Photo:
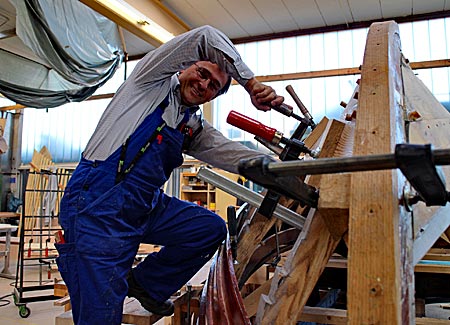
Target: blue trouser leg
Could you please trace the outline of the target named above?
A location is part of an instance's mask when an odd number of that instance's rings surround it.
[[[164,245],[159,252],[150,254],[135,269],[133,274],[138,283],[156,300],[163,301],[183,286],[212,256],[221,242],[225,239],[227,231],[225,222],[221,217],[195,204],[179,200],[162,194],[161,204],[164,208],[156,215],[152,215],[145,233],[143,242]]]
[[[126,276],[131,267],[146,225],[142,222],[136,222],[136,217],[146,220],[145,216],[140,216],[135,213],[131,213],[135,218],[130,218],[125,212],[127,193],[121,184],[111,187],[106,183],[107,190],[103,191],[100,183],[96,182],[96,186],[86,186],[91,174],[106,180],[108,173],[99,168],[87,167],[85,175],[74,177],[75,182],[71,183],[61,205],[60,221],[65,231],[66,244],[58,245],[59,254],[58,265],[62,276],[68,287],[72,302],[74,323],[80,325],[101,325],[105,324],[114,325],[121,323],[122,315],[123,301],[127,293],[127,285]]]

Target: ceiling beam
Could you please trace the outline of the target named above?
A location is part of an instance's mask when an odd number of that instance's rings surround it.
[[[188,30],[187,25],[182,22],[181,19],[174,19],[175,14],[161,4],[157,4],[151,0],[138,0],[116,1],[132,7],[135,12],[140,12],[143,18],[144,19],[135,19],[122,10],[108,3],[108,1],[96,0],[79,0],[92,9],[96,11],[130,32],[153,46],[158,47],[164,42],[153,35],[149,30],[149,26],[153,22],[157,24],[174,36],[182,33]]]

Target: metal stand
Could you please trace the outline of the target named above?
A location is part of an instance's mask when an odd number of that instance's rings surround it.
[[[14,303],[19,309],[19,315],[23,318],[30,316],[31,310],[27,307],[27,303],[40,301],[55,300],[61,298],[54,296],[53,292],[47,294],[42,294],[25,297],[25,292],[42,292],[54,289],[54,282],[51,278],[52,265],[56,265],[57,252],[54,246],[54,233],[61,229],[57,222],[58,206],[64,190],[62,185],[70,176],[71,172],[64,170],[32,172],[26,170],[21,173],[23,194],[23,208],[20,229],[20,241],[18,254],[17,273],[14,291]],[[29,273],[32,269],[38,271],[37,277]],[[36,283],[36,285],[28,285],[28,283]]]

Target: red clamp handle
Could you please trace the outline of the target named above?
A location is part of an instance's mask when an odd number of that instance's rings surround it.
[[[230,111],[230,112],[227,118],[227,123],[260,137],[268,141],[272,142],[277,132],[277,130],[273,128],[267,126],[253,119],[235,111]]]

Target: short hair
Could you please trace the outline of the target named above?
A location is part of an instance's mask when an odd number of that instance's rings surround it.
[[[217,97],[226,93],[229,89],[232,81],[232,77],[229,75],[228,74],[228,78],[226,83],[222,89],[220,89],[215,97]]]

